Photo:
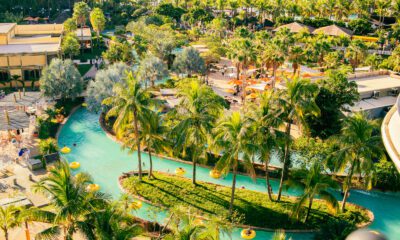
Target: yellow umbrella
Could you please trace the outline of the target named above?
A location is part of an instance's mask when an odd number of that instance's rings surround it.
[[[229,93],[234,93],[237,92],[233,89],[226,89],[226,92]]]

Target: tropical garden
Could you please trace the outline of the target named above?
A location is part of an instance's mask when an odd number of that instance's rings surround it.
[[[398,45],[400,5],[399,1],[367,0],[344,1],[316,0],[287,1],[271,0],[243,1],[163,1],[157,5],[152,1],[114,1],[60,1],[38,2],[32,8],[29,1],[21,1],[19,8],[9,3],[0,6],[0,20],[22,22],[25,15],[57,17],[60,9],[72,9],[72,14],[64,22],[64,34],[61,48],[63,57],[54,60],[42,71],[39,88],[45,96],[58,100],[54,110],[38,120],[43,154],[59,150],[53,139],[60,124],[52,121],[57,115],[69,116],[72,108],[84,104],[88,111],[100,114],[103,127],[120,142],[123,149],[135,155],[137,170],[119,179],[125,193],[117,200],[100,191],[90,191],[89,185],[94,184],[92,178],[86,173],[73,174],[67,162],[62,161],[34,186],[33,190],[50,197],[52,204],[45,208],[21,208],[14,206],[0,208],[0,226],[7,240],[9,230],[23,225],[28,232],[32,221],[48,223],[49,227],[36,235],[36,239],[51,239],[57,235],[69,240],[81,235],[88,239],[131,239],[138,236],[159,239],[220,239],[221,235],[230,236],[235,227],[257,227],[272,230],[314,230],[325,239],[344,239],[353,229],[369,223],[371,215],[368,209],[347,202],[351,189],[400,190],[400,176],[391,161],[386,158],[380,135],[379,121],[371,119],[364,113],[348,114],[347,107],[359,99],[357,85],[347,77],[359,68],[399,70],[400,49]],[[221,59],[229,60],[236,72],[234,78],[246,82],[251,76],[250,70],[257,67],[259,76],[269,75],[272,80],[270,88],[257,95],[257,100],[249,101],[244,90],[240,109],[235,109],[208,84],[208,75]],[[284,27],[274,32],[270,29],[293,22],[297,22],[316,28],[333,24],[350,29],[357,35],[375,38],[373,42],[342,36],[330,36],[302,31],[295,33]],[[152,157],[163,156],[191,164],[192,172],[190,179],[175,173],[154,171]],[[168,210],[167,223],[147,222],[135,216],[138,205],[134,198],[153,205],[156,211]],[[103,58],[94,79],[82,79],[85,71],[76,67],[72,59]],[[74,30],[87,25],[92,26],[94,49],[91,53],[83,52]],[[232,182],[230,187],[209,183],[197,178],[198,166],[208,167],[216,178],[228,178]],[[236,184],[237,176],[249,175],[254,181],[265,180],[265,191],[257,192]],[[170,109],[157,92],[162,88],[175,89],[179,103]],[[304,66],[321,71],[323,77],[313,81],[301,72]],[[279,68],[289,63],[294,73],[285,76]],[[272,158],[279,158],[282,168],[269,165]],[[150,164],[145,167],[142,162],[144,152],[149,156]],[[285,193],[294,189],[298,192],[297,197],[288,197]],[[199,51],[195,45],[205,46],[207,51]],[[278,179],[279,185],[273,186],[270,179]],[[0,82],[12,89],[11,82]],[[328,228],[341,230],[329,233]],[[112,37],[104,32],[110,28]]]

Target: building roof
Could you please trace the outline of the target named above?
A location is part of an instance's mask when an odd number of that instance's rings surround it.
[[[78,39],[82,37],[82,35],[84,39],[89,38],[91,38],[92,34],[91,36],[91,29],[89,28],[83,28],[83,31],[81,31],[81,28],[78,28],[75,32],[75,33],[78,38]]]
[[[394,163],[400,173],[400,97],[399,97],[395,106],[391,109],[383,120],[381,133],[383,142],[388,154]]]
[[[351,79],[355,81],[358,86],[358,91],[360,94],[370,92],[389,89],[394,88],[399,88],[400,90],[400,79],[386,75],[380,75],[376,76]]]
[[[287,28],[293,33],[297,33],[305,30],[311,33],[315,30],[314,28],[297,22],[293,22],[288,24],[282,25],[274,29],[273,31],[278,31],[283,28]]]
[[[57,53],[59,50],[60,44],[58,43],[53,43],[51,44],[16,44],[4,45],[0,45],[0,55],[9,54],[14,54],[33,53],[45,53],[43,52],[52,53]]]
[[[0,23],[0,34],[5,34],[9,32],[16,24],[14,23]]]
[[[30,118],[25,112],[21,111],[11,110],[13,111],[4,110],[0,112],[0,131],[10,130],[19,129],[29,128],[30,122]]]
[[[349,37],[353,35],[353,31],[350,30],[342,27],[337,26],[337,25],[334,24],[329,26],[319,28],[314,30],[313,33],[314,34],[322,33],[326,35],[335,36],[347,36]]]
[[[4,98],[0,99],[0,109],[1,111],[1,107],[10,107],[27,106],[25,107],[35,106],[35,104],[43,102],[49,100],[47,97],[43,97],[41,92],[25,92],[25,94],[22,92],[19,93],[17,92],[13,93],[11,93],[5,96]]]
[[[374,109],[378,109],[380,108],[393,106],[396,102],[396,97],[392,96],[387,96],[383,97],[380,97],[376,99],[375,98],[365,99],[360,101],[356,103],[355,104],[354,106],[350,107],[350,110],[353,112],[365,111]]]

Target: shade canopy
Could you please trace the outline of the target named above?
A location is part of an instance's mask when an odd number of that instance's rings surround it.
[[[1,112],[0,110],[0,131],[13,130],[20,129],[29,128],[30,124],[30,117],[24,112],[15,110],[11,111],[6,110],[2,110]]]
[[[26,107],[35,106],[35,104],[46,101],[48,99],[42,96],[41,92],[24,92],[26,93],[20,92],[15,92],[5,96],[4,98],[0,99],[0,110],[1,108],[12,107],[19,107],[24,106]]]
[[[282,25],[278,27],[273,30],[274,32],[279,31],[279,30],[284,28],[288,28],[291,33],[298,33],[304,31],[308,31],[306,32],[311,33],[315,30],[314,28],[297,22],[293,22],[288,24]]]
[[[353,31],[350,30],[342,27],[337,26],[337,25],[334,24],[329,26],[319,28],[314,30],[313,33],[314,34],[320,34],[320,33],[331,36],[345,36],[350,37],[353,35]]]

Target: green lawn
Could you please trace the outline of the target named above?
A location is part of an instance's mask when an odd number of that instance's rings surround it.
[[[87,64],[81,64],[77,65],[78,70],[81,75],[82,76],[83,76],[89,71],[92,66],[93,65]]]
[[[143,178],[143,182],[138,184],[137,177],[133,177],[123,180],[122,185],[127,192],[134,195],[138,195],[150,201],[155,204],[170,208],[179,205],[192,206],[206,215],[211,215],[228,216],[231,188],[208,183],[200,182],[197,186],[193,186],[190,179],[180,177],[157,172],[155,175],[156,179],[150,180],[147,176]],[[295,199],[284,197],[282,202],[272,202],[268,200],[267,194],[243,189],[237,189],[235,201],[235,210],[244,217],[244,224],[261,227],[277,229],[281,228],[290,229],[314,229],[318,228],[332,218],[339,218],[355,224],[368,220],[367,212],[349,204],[347,208],[350,209],[344,214],[338,214],[334,216],[328,213],[328,210],[322,202],[316,201],[314,202],[310,217],[307,223],[295,221],[289,217]]]

